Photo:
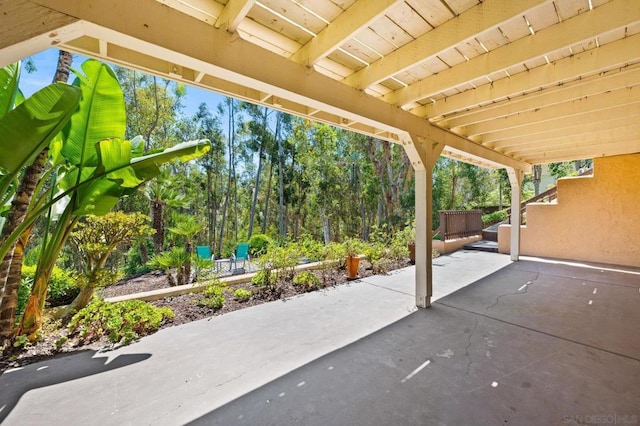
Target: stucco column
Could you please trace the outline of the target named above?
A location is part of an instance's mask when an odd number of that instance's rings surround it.
[[[433,167],[444,146],[440,143],[431,143],[427,141],[422,141],[413,136],[410,141],[404,145],[415,171],[415,225],[416,229],[415,244],[415,288],[416,306],[423,308],[429,307],[431,303],[432,292],[432,232],[432,173]]]
[[[507,168],[507,170],[511,186],[511,216],[510,251],[511,261],[519,261],[520,243],[520,235],[521,213],[520,205],[521,201],[521,187],[524,174],[522,170],[511,168]]]

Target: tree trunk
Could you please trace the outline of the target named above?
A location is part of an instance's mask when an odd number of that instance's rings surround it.
[[[264,207],[263,212],[263,217],[261,226],[261,230],[262,234],[266,234],[266,228],[268,221],[268,213],[269,201],[271,194],[272,187],[273,169],[273,162],[271,160],[269,170],[269,177],[268,181]]]
[[[280,137],[280,116],[278,116],[276,131],[276,138],[278,146],[278,171],[279,193],[278,223],[279,235],[282,238],[284,238],[286,234],[286,229],[284,217],[284,179],[283,175],[284,171],[284,158],[283,152],[282,141]]]
[[[77,295],[72,302],[64,312],[56,316],[61,318],[66,316],[75,314],[80,310],[88,305],[91,301],[95,292],[95,288],[87,285],[82,287]]]
[[[25,247],[32,227],[29,227],[16,242],[7,280],[5,287],[5,297],[3,298],[2,307],[0,311],[0,329],[3,333],[0,337],[4,340],[12,337],[14,333],[16,318],[15,313],[17,305],[18,295],[18,291],[21,279],[21,272]]]
[[[162,252],[164,246],[165,232],[165,227],[163,215],[163,202],[158,199],[150,199],[150,205],[152,220],[152,225],[156,232],[153,237],[154,245],[154,253],[158,254]]]
[[[540,187],[542,170],[542,166],[539,164],[533,166],[533,177],[534,191],[536,196],[539,195],[540,191]]]

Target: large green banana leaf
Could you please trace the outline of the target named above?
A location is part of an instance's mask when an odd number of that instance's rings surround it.
[[[72,200],[75,204],[74,216],[89,214],[100,215],[108,213],[115,205],[121,196],[131,194],[143,183],[159,175],[161,171],[160,166],[175,160],[187,161],[204,155],[210,148],[210,142],[206,140],[191,141],[178,144],[173,147],[137,158],[132,158],[132,153],[135,152],[130,141],[124,141],[117,139],[109,139],[98,142],[97,147],[99,164],[89,178],[85,177],[84,169],[81,181],[81,188],[73,195]],[[91,182],[84,186],[83,182]]]
[[[4,174],[0,179],[0,194],[4,194],[10,183],[23,167],[32,163],[35,158],[49,143],[53,138],[67,123],[76,109],[80,98],[80,89],[61,83],[57,83],[48,86],[35,93],[14,109],[6,113],[0,120],[0,167]]]
[[[98,161],[95,147],[97,142],[105,139],[116,138],[124,139],[126,127],[126,117],[124,95],[116,76],[110,66],[94,60],[87,60],[81,66],[85,76],[78,74],[73,84],[82,90],[82,96],[77,113],[73,115],[69,124],[64,130],[64,143],[61,153],[70,163],[81,167],[88,166],[96,166]]]
[[[16,62],[16,63],[8,65],[0,70],[0,117],[4,116],[9,111],[15,106],[15,98],[18,92],[18,85],[21,67],[20,66],[20,62]]]

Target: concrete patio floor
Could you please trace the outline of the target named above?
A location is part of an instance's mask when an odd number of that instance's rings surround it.
[[[513,264],[506,255],[481,252],[462,251],[434,260],[434,291],[441,299],[428,310],[416,310],[413,304],[413,268],[407,268],[385,277],[372,277],[338,288],[263,305],[161,331],[127,347],[104,353],[86,352],[39,363],[0,376],[0,418],[7,424],[246,424],[364,425],[447,424],[635,424],[640,423],[640,271],[613,267],[572,265],[529,258]]]

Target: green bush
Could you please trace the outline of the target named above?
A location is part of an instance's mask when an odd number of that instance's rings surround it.
[[[252,295],[251,291],[240,288],[241,289],[237,289],[234,293],[234,297],[237,301],[242,302],[244,302],[250,299]]]
[[[303,286],[308,291],[314,290],[320,286],[320,279],[313,273],[309,271],[302,271],[295,276],[293,280],[293,284],[297,286]]]
[[[165,319],[174,318],[173,310],[168,307],[159,308],[143,301],[135,300],[113,303],[102,301],[96,297],[88,306],[82,309],[73,317],[68,325],[68,331],[73,334],[77,334],[82,343],[94,341],[106,335],[111,342],[115,343],[128,344],[137,338],[141,336],[157,330]]]
[[[23,276],[20,282],[18,290],[18,297],[16,309],[16,319],[21,317],[27,304],[28,300],[33,284],[33,277],[25,277]]]
[[[49,306],[58,306],[70,303],[76,296],[80,290],[77,282],[70,272],[57,266],[54,266],[50,279],[48,290],[47,302]],[[21,282],[19,292],[19,296],[18,309],[20,309],[20,291],[22,295],[25,304],[22,309],[26,306],[26,301],[31,290],[36,271],[36,266],[31,266],[23,265],[21,273]],[[23,311],[19,310],[20,314]]]
[[[489,226],[503,221],[507,219],[507,214],[505,210],[499,210],[489,214],[482,215],[483,226]]]
[[[128,251],[126,255],[126,262],[124,266],[123,270],[125,277],[130,277],[143,274],[150,272],[152,268],[144,262],[142,258],[141,249],[139,244],[134,244]],[[150,242],[144,242],[147,249],[147,253],[153,253],[153,247]]]
[[[254,234],[249,240],[249,246],[250,254],[256,256],[260,256],[266,253],[269,246],[273,244],[273,242],[271,238],[264,234]]]
[[[219,309],[223,307],[225,302],[224,289],[216,284],[211,284],[203,293],[203,297],[198,301],[198,305],[207,307],[213,309]]]

